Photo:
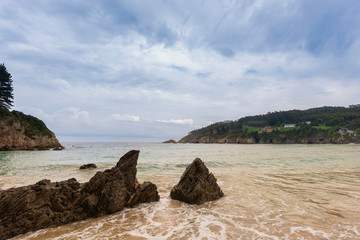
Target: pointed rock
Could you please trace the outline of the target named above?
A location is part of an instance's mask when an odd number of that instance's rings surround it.
[[[126,204],[136,191],[136,186],[138,183],[136,176],[137,170],[137,162],[139,154],[139,150],[130,151],[120,158],[115,167],[109,170],[105,170],[104,172],[97,172],[95,176],[90,179],[84,186],[84,191],[86,195],[83,202],[83,207],[89,210],[88,214],[92,217],[116,212],[122,210],[126,205]],[[133,201],[133,206],[141,202]],[[157,194],[157,188],[154,189]]]
[[[140,150],[131,150],[123,156],[120,159],[117,164],[115,168],[117,168],[123,173],[125,185],[128,191],[133,192],[135,191],[135,186],[138,182],[136,177],[137,171],[137,162]]]
[[[170,196],[173,199],[185,202],[191,204],[201,204],[205,202],[210,201],[216,200],[224,196],[223,192],[218,185],[216,181],[217,181],[213,174],[209,173],[208,169],[200,158],[196,158],[186,169],[177,185],[172,188]]]

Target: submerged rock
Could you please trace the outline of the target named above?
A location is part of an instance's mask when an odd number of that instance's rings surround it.
[[[172,188],[170,196],[173,199],[185,202],[191,204],[201,204],[205,202],[210,201],[216,200],[224,196],[223,192],[218,185],[216,181],[217,181],[213,174],[209,173],[208,169],[200,158],[196,158],[186,169],[177,185]]]
[[[97,165],[92,163],[88,164],[85,164],[81,166],[80,165],[80,169],[86,169],[93,168],[97,168]]]
[[[96,173],[87,183],[81,184],[73,178],[65,181],[52,183],[46,179],[32,185],[0,191],[0,239],[7,239],[27,232],[49,227],[54,227],[73,222],[116,212],[121,210],[127,206],[132,207],[140,203],[158,201],[159,197],[156,185],[149,182],[145,182],[139,185],[136,176],[136,168],[139,151],[132,150],[120,158],[119,162],[111,169]]]

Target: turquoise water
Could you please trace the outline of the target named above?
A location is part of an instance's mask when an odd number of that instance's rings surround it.
[[[45,178],[57,181],[74,177],[81,182],[88,181],[95,173],[113,167],[121,156],[131,149],[140,149],[138,165],[138,178],[140,182],[150,180],[158,186],[161,202],[144,205],[105,217],[72,224],[53,229],[42,230],[19,237],[19,239],[101,239],[105,238],[122,239],[360,239],[360,145],[259,145],[215,144],[169,144],[147,143],[67,143],[65,151],[0,152],[0,188],[5,189],[34,183]],[[226,196],[217,201],[198,206],[192,206],[169,199],[169,194],[172,187],[176,184],[186,167],[195,157],[200,157],[218,180],[219,184]],[[88,163],[96,163],[99,169],[80,171],[79,166]]]

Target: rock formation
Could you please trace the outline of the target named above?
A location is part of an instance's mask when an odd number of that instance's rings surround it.
[[[159,197],[156,186],[150,182],[146,182],[139,184],[136,177],[136,168],[139,151],[133,150],[122,156],[114,168],[101,172],[97,172],[95,176],[91,178],[89,182],[81,184],[73,178],[65,181],[52,183],[48,180],[44,180],[32,185],[0,191],[0,239],[7,239],[27,232],[49,227],[54,227],[72,222],[113,213],[121,210],[125,207],[133,207],[140,203],[158,201]]]
[[[216,200],[224,196],[223,192],[217,184],[216,179],[212,173],[208,173],[210,172],[201,159],[197,158],[186,169],[177,185],[172,188],[170,196],[173,199],[185,202],[191,204],[201,204],[205,202],[210,201]]]
[[[177,143],[175,140],[171,139],[168,140],[163,142],[164,143]]]
[[[14,111],[10,112],[1,108],[0,113],[0,151],[19,150],[47,150],[53,148],[57,150],[61,150],[63,148],[56,137],[54,133],[50,131],[42,121],[32,116],[21,113],[22,112]]]
[[[86,169],[93,168],[97,168],[97,165],[93,163],[89,163],[91,164],[85,164],[80,166],[80,169]]]

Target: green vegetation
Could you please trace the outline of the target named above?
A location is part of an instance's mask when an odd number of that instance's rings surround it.
[[[243,125],[242,130],[246,131],[250,133],[251,132],[257,132],[263,128],[246,125]]]
[[[227,142],[239,142],[241,138],[253,139],[256,142],[275,142],[279,143],[286,142],[304,142],[311,138],[317,139],[336,138],[343,136],[348,137],[359,138],[360,126],[360,104],[344,107],[323,107],[304,110],[296,110],[272,112],[262,115],[244,117],[234,121],[227,121],[215,123],[206,127],[192,131],[187,136],[183,138],[183,142],[197,142],[200,138],[221,139],[227,138]],[[340,128],[345,128],[352,131],[343,134],[338,132]],[[295,127],[285,127],[285,124],[295,124]]]
[[[27,115],[23,113],[18,111],[14,111],[10,112],[5,108],[0,108],[0,120],[4,120],[8,125],[13,126],[14,123],[18,123],[22,126],[24,127],[25,135],[31,138],[32,138],[37,135],[38,136],[45,136],[52,137],[53,133],[46,127],[45,123],[37,118],[30,115]],[[17,127],[16,131],[21,131],[21,129]]]
[[[328,130],[332,128],[332,127],[324,125],[321,125],[317,126],[311,126],[316,129]]]
[[[7,70],[4,64],[0,64],[0,108],[6,109],[10,109],[13,104],[13,94],[12,77],[10,73]]]

